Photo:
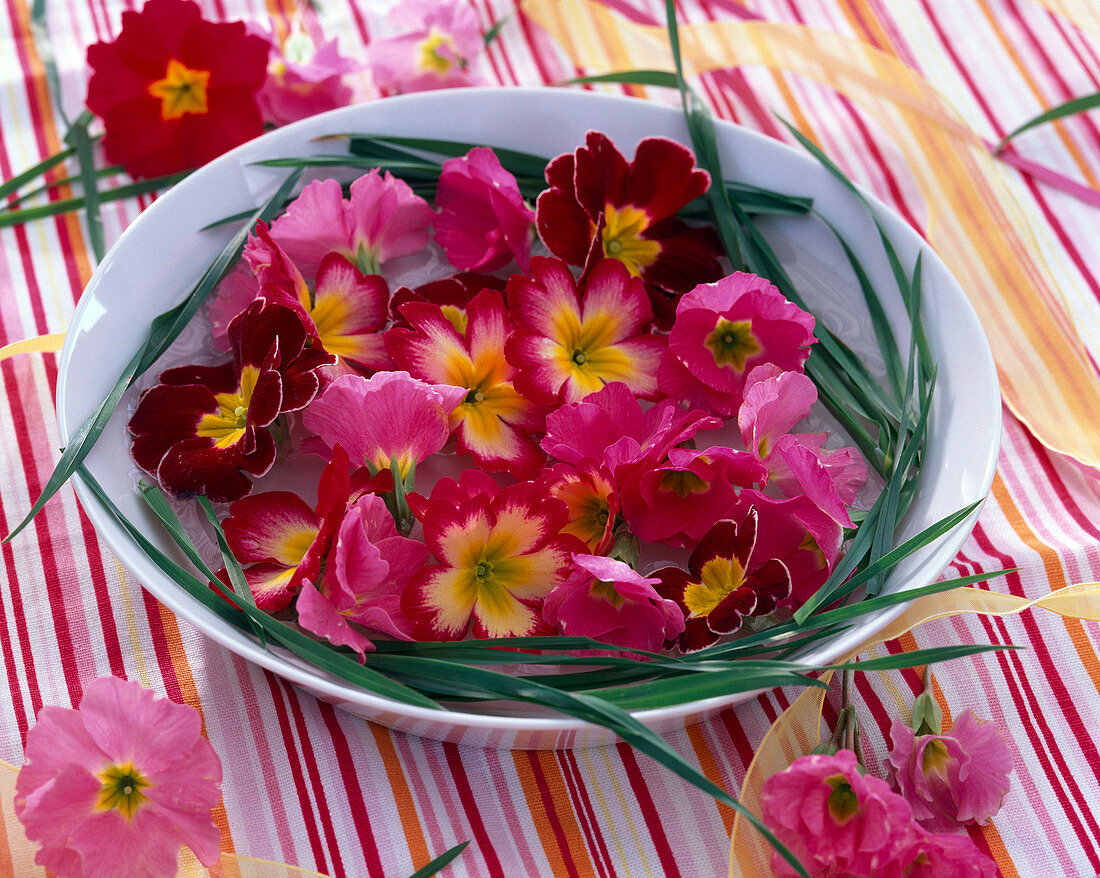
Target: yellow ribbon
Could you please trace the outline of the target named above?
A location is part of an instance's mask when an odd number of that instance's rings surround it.
[[[755,21],[730,21],[680,27],[682,54],[687,72],[698,73],[751,64],[801,74],[830,86],[859,103],[896,141],[928,206],[927,237],[968,293],[990,339],[1006,404],[1043,444],[1087,464],[1100,467],[1100,385],[1073,322],[1100,320],[1094,302],[1080,290],[1061,286],[1042,260],[1040,249],[1014,196],[1008,172],[990,156],[983,142],[926,81],[896,58],[861,41],[797,25]],[[560,43],[577,67],[591,74],[638,69],[673,68],[665,28],[634,24],[592,0],[524,0],[523,10]],[[1071,316],[1067,300],[1079,313]]]
[[[33,861],[38,846],[28,839],[14,812],[15,787],[19,769],[0,759],[0,875],[24,878],[48,878],[53,874]],[[177,878],[328,878],[323,874],[290,865],[227,853],[223,853],[217,863],[208,869],[200,864],[190,849],[185,847],[179,853]]]
[[[1042,597],[1030,600],[1015,596],[969,587],[917,599],[894,621],[836,662],[850,662],[858,655],[885,642],[898,638],[913,628],[935,619],[967,613],[1001,617],[1018,613],[1031,608],[1042,608],[1070,618],[1100,621],[1100,583],[1088,583],[1063,588]],[[820,741],[820,726],[825,689],[805,689],[772,726],[757,749],[742,786],[740,800],[752,813],[761,814],[760,795],[765,780],[788,767],[795,759],[808,754]],[[739,814],[735,819],[731,836],[730,877],[771,875],[769,863],[771,848]],[[821,679],[828,684],[833,672],[826,672]]]
[[[66,333],[49,334],[14,342],[0,347],[0,362],[18,354],[36,352],[46,353],[58,351],[62,348]]]

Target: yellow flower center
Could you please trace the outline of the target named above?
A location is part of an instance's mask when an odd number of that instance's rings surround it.
[[[430,71],[443,75],[448,73],[454,65],[454,45],[449,37],[432,29],[426,39],[419,44],[420,69]],[[449,48],[450,52],[447,56],[440,52],[441,47]]]
[[[934,772],[946,778],[949,756],[946,746],[942,741],[935,740],[928,743],[924,749],[922,757],[922,772],[926,775]]]
[[[196,436],[213,439],[216,448],[223,449],[232,447],[243,437],[247,426],[249,405],[252,393],[259,376],[259,370],[252,366],[245,366],[242,370],[240,388],[235,392],[216,394],[215,399],[220,407],[217,412],[203,415],[196,429]]]
[[[610,605],[616,609],[620,608],[625,602],[625,599],[615,590],[614,583],[596,580],[591,587],[590,593],[594,598],[606,600]]]
[[[737,559],[717,557],[706,562],[703,566],[699,582],[688,583],[684,591],[684,601],[691,618],[706,617],[731,593],[743,585],[745,576],[744,571]]]
[[[827,805],[831,815],[839,823],[844,823],[858,812],[858,797],[844,777],[840,775],[825,780],[833,789],[827,799]]]
[[[661,249],[660,242],[645,239],[640,236],[649,226],[649,217],[646,212],[632,205],[617,208],[607,204],[604,211],[605,223],[602,234],[603,253],[607,256],[620,260],[632,276],[640,276],[643,270],[656,261]]]
[[[188,113],[203,114],[208,113],[207,89],[211,71],[190,69],[175,59],[169,59],[165,77],[149,84],[148,93],[152,96],[161,100],[161,118],[166,121],[180,118]]]
[[[467,312],[463,309],[453,305],[447,304],[440,307],[443,314],[460,335],[465,335],[468,322],[468,317]]]
[[[128,761],[118,765],[110,764],[94,775],[103,783],[97,797],[96,807],[97,811],[118,810],[129,821],[135,813],[148,800],[141,790],[153,786],[148,779],[133,766],[132,762]]]
[[[711,351],[717,365],[730,365],[739,372],[744,371],[746,359],[762,350],[761,346],[751,330],[751,321],[747,320],[732,321],[725,319],[720,319],[704,343]]]

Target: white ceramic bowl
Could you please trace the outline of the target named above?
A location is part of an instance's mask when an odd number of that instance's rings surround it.
[[[251,210],[273,193],[287,172],[254,166],[257,160],[343,150],[340,143],[312,143],[317,136],[342,133],[385,134],[441,138],[517,149],[550,157],[577,147],[589,128],[605,131],[628,157],[639,139],[656,134],[688,142],[680,111],[638,100],[559,90],[479,89],[427,93],[377,101],[321,115],[270,133],[212,162],[156,201],[125,232],[96,271],[79,304],[62,353],[57,406],[61,436],[66,440],[101,400],[138,347],[152,318],[181,300],[232,234],[231,228],[200,233],[201,228],[228,215]],[[1000,397],[989,345],[965,296],[942,262],[904,222],[881,204],[875,210],[908,267],[923,250],[923,319],[939,369],[926,454],[917,497],[902,527],[906,537],[987,494],[994,474],[1000,433]],[[607,730],[565,717],[537,713],[517,705],[489,705],[442,712],[411,707],[356,689],[290,656],[265,651],[256,641],[216,617],[163,575],[78,480],[77,492],[98,531],[126,567],[159,600],[217,642],[327,700],[380,723],[409,733],[485,747],[551,748],[601,745],[615,739]],[[753,132],[719,122],[718,141],[726,177],[814,199],[814,207],[845,235],[880,291],[894,290],[892,276],[870,217],[860,203],[810,157]],[[859,290],[842,252],[822,223],[802,217],[768,220],[768,237],[815,314],[873,363],[875,347]],[[87,467],[125,515],[162,549],[172,546],[134,491],[124,412],[120,407],[87,460]],[[925,586],[951,561],[972,526],[972,520],[939,543],[903,562],[888,580],[888,591]],[[638,719],[658,732],[679,728],[749,697],[743,694],[635,713]],[[824,664],[856,645],[901,611],[893,609],[863,617],[855,627],[804,655],[808,663]],[[886,305],[901,339],[907,338],[905,310],[898,299]]]

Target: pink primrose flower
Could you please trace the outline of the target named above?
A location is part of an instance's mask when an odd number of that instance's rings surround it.
[[[278,126],[288,124],[316,114],[348,105],[352,98],[352,91],[343,78],[361,66],[340,55],[336,38],[326,41],[319,25],[314,18],[309,18],[305,26],[297,16],[284,38],[278,41],[270,30],[262,34],[273,45],[264,84],[256,96],[265,122]]]
[[[411,639],[412,624],[401,608],[401,596],[411,576],[428,562],[428,550],[422,542],[398,535],[392,516],[380,496],[365,493],[352,502],[343,518],[326,560],[324,574],[318,581],[304,580],[296,605],[300,625],[336,645],[348,645],[362,656],[375,648],[368,638],[349,622],[356,623],[399,639]]]
[[[433,89],[476,85],[484,81],[479,71],[479,61],[485,47],[475,11],[463,0],[404,0],[390,10],[386,20],[386,28],[393,36],[375,40],[368,47],[367,63],[377,89],[393,92],[413,92]]]
[[[535,484],[521,482],[502,488],[489,476],[475,469],[466,469],[458,482],[448,478],[440,480],[425,503],[412,506],[422,517],[425,541],[436,562],[415,573],[403,596],[402,608],[414,622],[413,636],[419,640],[457,640],[471,631],[478,638],[552,634],[554,629],[542,619],[542,600],[569,574],[571,553],[584,550],[582,542],[560,532],[566,521],[566,509],[562,502],[545,496]]]
[[[728,519],[720,520],[703,536],[690,557],[687,571],[672,566],[653,571],[652,576],[659,580],[657,591],[680,607],[686,617],[686,627],[677,642],[683,652],[695,651],[716,642],[719,637],[739,630],[745,617],[766,615],[774,611],[791,592],[791,575],[782,562],[766,554],[754,552],[759,526],[757,513],[751,507],[741,523]]]
[[[652,312],[642,283],[630,275],[618,260],[602,259],[584,275],[583,290],[579,289],[566,263],[554,258],[534,257],[529,277],[514,275],[508,284],[508,302],[518,328],[508,340],[505,350],[508,361],[516,368],[515,385],[526,396],[548,404],[577,402],[611,382],[624,383],[637,398],[654,399],[657,395],[656,371],[665,342],[664,338],[647,332]]]
[[[65,878],[163,878],[176,875],[178,850],[186,844],[205,866],[214,866],[220,855],[220,833],[210,813],[219,800],[222,771],[217,755],[202,734],[200,716],[193,708],[156,697],[137,683],[106,676],[88,684],[78,710],[49,706],[40,709],[35,726],[27,733],[24,764],[17,777],[14,808],[30,839],[41,845],[34,862]]]
[[[761,794],[762,820],[814,876],[876,876],[887,870],[910,862],[912,813],[907,803],[882,780],[862,773],[854,753],[843,749],[834,755],[810,755],[795,760],[787,769],[767,778]],[[773,851],[771,865],[776,875],[786,878],[797,874],[785,860]]]
[[[478,465],[490,472],[506,472],[521,480],[538,474],[544,461],[531,434],[542,431],[545,421],[545,407],[522,396],[513,386],[513,368],[505,358],[505,342],[513,327],[501,295],[493,290],[483,290],[468,303],[466,332],[459,332],[439,305],[410,301],[401,311],[412,328],[394,327],[385,332],[387,349],[397,364],[414,376],[429,382],[464,388],[467,394],[452,414],[452,425],[457,425],[458,452],[471,454]]]
[[[955,833],[932,834],[926,831],[917,823],[912,823],[910,831],[910,847],[900,862],[879,873],[884,878],[995,878],[999,874],[996,865],[989,857],[982,853],[968,836]]]
[[[787,371],[801,371],[813,341],[814,318],[785,299],[779,291],[765,279],[750,274],[736,272],[715,283],[698,286],[679,300],[674,324],[670,332],[668,350],[662,358],[658,379],[660,389],[669,397],[707,408],[714,413],[727,418],[736,415],[742,403],[746,377],[757,366],[770,362]]]
[[[439,212],[434,223],[435,239],[443,248],[450,263],[461,271],[494,271],[502,268],[514,259],[523,271],[527,271],[530,259],[530,241],[534,212],[525,203],[513,175],[502,167],[495,153],[486,147],[475,147],[466,156],[453,158],[444,162],[440,173],[436,203]]]
[[[416,253],[427,245],[434,212],[424,199],[414,193],[409,185],[388,173],[373,169],[351,183],[349,199],[343,199],[341,184],[332,178],[311,182],[271,226],[271,236],[308,279],[314,277],[327,254],[338,253],[365,275],[377,274],[380,266],[391,259]]]
[[[693,438],[698,431],[722,427],[722,421],[699,410],[686,411],[667,399],[645,410],[630,390],[620,382],[611,382],[581,401],[559,407],[546,417],[545,435],[541,442],[542,449],[557,460],[575,465],[587,461],[607,466],[616,486],[621,486],[636,468],[655,466],[664,460],[670,449]]]
[[[605,553],[613,544],[615,527],[618,521],[619,498],[606,467],[587,461],[576,466],[560,463],[545,471],[540,481],[548,494],[562,501],[567,507],[567,523],[561,531],[582,540],[591,554]]]
[[[589,554],[573,554],[574,572],[547,596],[543,609],[543,618],[566,636],[585,636],[626,648],[654,651],[678,637],[684,629],[684,615],[675,602],[664,598],[654,589],[659,579],[643,577],[627,564],[619,560]]]
[[[354,465],[371,467],[375,471],[388,470],[395,464],[402,479],[416,465],[442,448],[451,434],[450,416],[466,395],[466,389],[445,385],[433,385],[414,378],[405,372],[378,372],[368,379],[354,375],[343,376],[332,382],[303,413],[303,425],[319,439],[320,449],[312,443],[306,450],[316,449],[329,453],[338,443],[345,448]]]
[[[669,450],[667,461],[658,465],[634,468],[621,489],[622,514],[634,534],[643,540],[684,547],[693,546],[736,501],[739,490],[767,482],[767,471],[750,453],[719,446],[702,450],[675,448]]]
[[[253,487],[248,475],[263,476],[275,460],[276,447],[268,427],[282,413],[300,410],[313,399],[320,387],[319,369],[336,361],[333,356],[307,345],[309,334],[296,310],[257,299],[232,321],[229,334],[234,361],[213,367],[187,366],[164,371],[158,384],[144,393],[128,426],[132,438],[131,451],[137,466],[154,475],[160,484],[175,496],[205,495],[216,501],[230,501],[246,496]]]
[[[584,146],[551,160],[545,172],[549,188],[539,196],[536,208],[538,233],[551,253],[574,265],[586,265],[592,252],[621,261],[632,276],[641,277],[654,300],[653,310],[659,314],[668,309],[668,293],[682,293],[701,283],[717,280],[723,274],[717,258],[721,249],[713,228],[691,228],[674,216],[678,211],[707,190],[711,180],[707,172],[695,167],[692,151],[673,141],[655,136],[639,141],[632,161],[628,162],[606,135],[590,130]]]
[[[933,830],[948,830],[972,822],[985,823],[998,812],[1010,787],[1009,775],[1013,769],[1012,751],[992,722],[978,719],[972,711],[966,711],[957,718],[950,733],[918,735],[897,717],[891,727],[892,748],[887,762],[893,782],[913,808],[916,819]]]

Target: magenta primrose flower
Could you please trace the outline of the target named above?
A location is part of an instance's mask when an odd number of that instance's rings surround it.
[[[647,331],[653,313],[643,284],[616,259],[601,260],[584,275],[583,289],[579,289],[567,264],[559,259],[536,257],[531,262],[530,277],[514,274],[508,285],[508,305],[518,327],[505,346],[506,359],[517,368],[514,383],[523,395],[547,404],[577,402],[611,382],[624,383],[637,398],[655,399],[657,395],[656,371],[666,340]]]
[[[361,66],[340,55],[336,38],[326,41],[317,21],[311,17],[304,26],[300,17],[295,17],[288,33],[280,41],[269,31],[262,34],[273,45],[264,84],[256,96],[265,121],[278,127],[316,114],[348,105],[352,99],[352,90],[344,81],[345,76]]]
[[[478,68],[484,45],[476,14],[472,7],[461,0],[404,0],[392,8],[386,19],[386,30],[394,35],[372,41],[368,49],[367,64],[376,87],[382,91],[397,92],[413,92],[434,89],[478,85],[482,80]]]
[[[814,317],[791,303],[767,280],[747,273],[735,272],[715,283],[698,286],[681,297],[676,308],[676,318],[669,335],[668,349],[662,358],[658,379],[660,388],[668,397],[706,408],[723,417],[734,417],[741,406],[746,378],[754,367],[771,362],[787,371],[801,371],[814,341]]]
[[[909,860],[904,866],[900,863],[880,874],[884,878],[995,878],[999,874],[995,863],[978,849],[968,836],[956,833],[929,833],[915,823],[911,826],[911,847],[902,860]]]
[[[950,733],[918,735],[899,718],[895,718],[890,731],[892,745],[887,764],[894,783],[912,807],[917,820],[932,829],[947,830],[972,822],[985,823],[999,811],[1010,786],[1009,776],[1013,769],[1012,751],[992,722],[980,719],[969,709],[958,717]]]
[[[645,578],[621,560],[587,554],[573,554],[574,572],[547,596],[543,609],[543,618],[566,636],[584,636],[626,648],[656,651],[667,642],[675,640],[684,629],[684,614],[675,602],[662,597],[655,588],[659,583],[658,578]]]
[[[24,764],[17,778],[14,809],[29,838],[41,846],[34,861],[65,878],[165,878],[176,875],[178,850],[186,844],[204,865],[213,867],[220,855],[220,834],[210,812],[220,799],[221,767],[217,755],[202,734],[199,714],[192,708],[159,698],[136,683],[105,676],[87,685],[78,710],[46,705],[39,711],[36,725],[27,733]]]
[[[449,277],[427,283],[414,288],[400,287],[394,292],[390,302],[391,317],[395,325],[408,329],[412,328],[402,314],[401,309],[407,302],[428,302],[440,306],[444,315],[460,335],[465,333],[468,321],[467,307],[472,298],[484,289],[493,289],[503,294],[506,289],[506,281],[491,275],[475,272],[461,272]]]
[[[854,752],[841,750],[834,755],[809,755],[797,759],[785,770],[769,777],[764,784],[761,795],[762,819],[777,837],[802,863],[813,876],[875,876],[892,866],[910,863],[912,812],[905,800],[892,791],[884,781],[862,773]],[[798,874],[777,852],[772,853],[771,863],[773,871],[782,878]]]
[[[524,201],[514,176],[502,167],[496,153],[486,147],[476,147],[464,156],[450,159],[443,163],[439,179],[436,203],[439,212],[434,225],[435,239],[443,248],[450,263],[461,271],[496,271],[515,259],[522,271],[527,271],[530,259],[531,235],[535,213]]]
[[[402,608],[415,624],[413,635],[417,640],[454,640],[463,638],[470,629],[479,638],[552,634],[554,629],[542,619],[542,600],[569,575],[571,554],[584,548],[578,539],[561,532],[566,520],[566,507],[558,500],[546,497],[535,484],[521,482],[502,488],[489,476],[473,468],[465,470],[457,483],[448,477],[438,482],[427,500],[409,502],[423,523],[425,541],[436,561],[415,574],[403,596]]]
[[[408,184],[386,172],[373,169],[350,184],[350,199],[344,199],[340,183],[333,179],[318,180],[307,185],[282,216],[271,224],[271,235],[307,278],[315,277],[325,256],[336,251],[365,275],[377,274],[381,265],[392,259],[418,252],[428,243],[430,226],[435,213],[424,199],[414,193]]]
[[[618,493],[613,486],[610,474],[605,466],[587,460],[576,466],[559,462],[545,472],[539,481],[550,495],[562,501],[567,509],[567,523],[563,528],[563,533],[570,534],[583,541],[591,553],[600,554],[610,548],[614,540],[614,529],[618,521],[619,503]]]
[[[451,415],[462,402],[467,392],[464,388],[447,385],[432,385],[414,378],[405,372],[378,372],[368,379],[354,375],[345,375],[332,382],[303,413],[303,424],[319,441],[319,445],[303,443],[303,448],[329,454],[337,444],[344,446],[354,466],[369,466],[376,472],[396,466],[400,477],[405,478],[415,466],[442,448],[451,434]]]

